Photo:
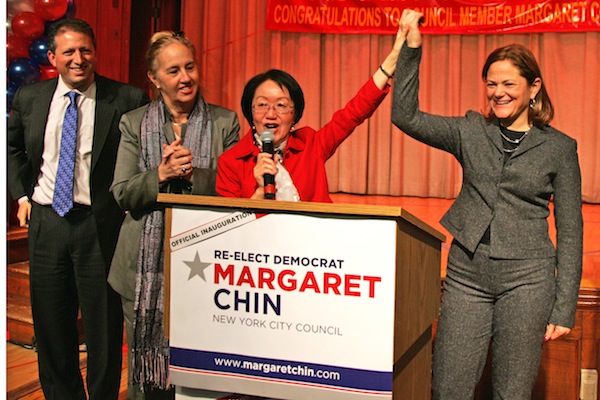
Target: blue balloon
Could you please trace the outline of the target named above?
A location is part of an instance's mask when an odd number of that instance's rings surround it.
[[[30,58],[35,64],[47,66],[50,65],[47,55],[48,47],[48,38],[45,36],[41,36],[34,40],[33,40],[29,47],[29,54]]]
[[[28,58],[17,58],[10,63],[7,70],[7,76],[11,86],[18,87],[24,84],[28,84],[36,82],[39,80],[41,73],[39,67]]]

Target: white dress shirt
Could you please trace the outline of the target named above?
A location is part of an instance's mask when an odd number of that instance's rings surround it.
[[[32,200],[39,204],[51,206],[53,197],[60,152],[60,146],[64,116],[70,101],[67,95],[71,90],[59,75],[57,87],[51,102],[44,137],[44,148],[40,173],[33,193]],[[90,186],[90,177],[93,136],[95,119],[96,97],[96,86],[95,81],[85,92],[74,90],[80,94],[77,98],[78,116],[78,124],[74,178],[74,202],[85,205],[91,205]]]

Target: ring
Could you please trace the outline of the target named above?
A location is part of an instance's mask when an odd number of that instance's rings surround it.
[[[181,170],[184,175],[186,172],[186,168],[184,167],[182,167]]]

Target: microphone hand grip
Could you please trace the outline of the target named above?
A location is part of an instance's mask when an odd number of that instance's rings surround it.
[[[273,174],[264,174],[263,178],[264,180],[264,195],[265,199],[275,199],[276,196],[275,178]],[[260,135],[260,139],[262,143],[262,152],[268,153],[272,155],[274,154],[274,147],[273,143],[274,139],[274,134],[268,130],[264,130]]]

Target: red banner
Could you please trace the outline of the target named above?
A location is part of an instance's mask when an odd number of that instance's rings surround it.
[[[421,28],[423,33],[432,34],[483,34],[541,32],[571,32],[600,31],[600,0],[571,1],[483,0],[479,1],[473,0],[269,0],[266,24],[267,29],[298,32],[333,33],[390,34],[397,31],[399,19],[404,8],[415,9],[423,13],[425,18]]]

